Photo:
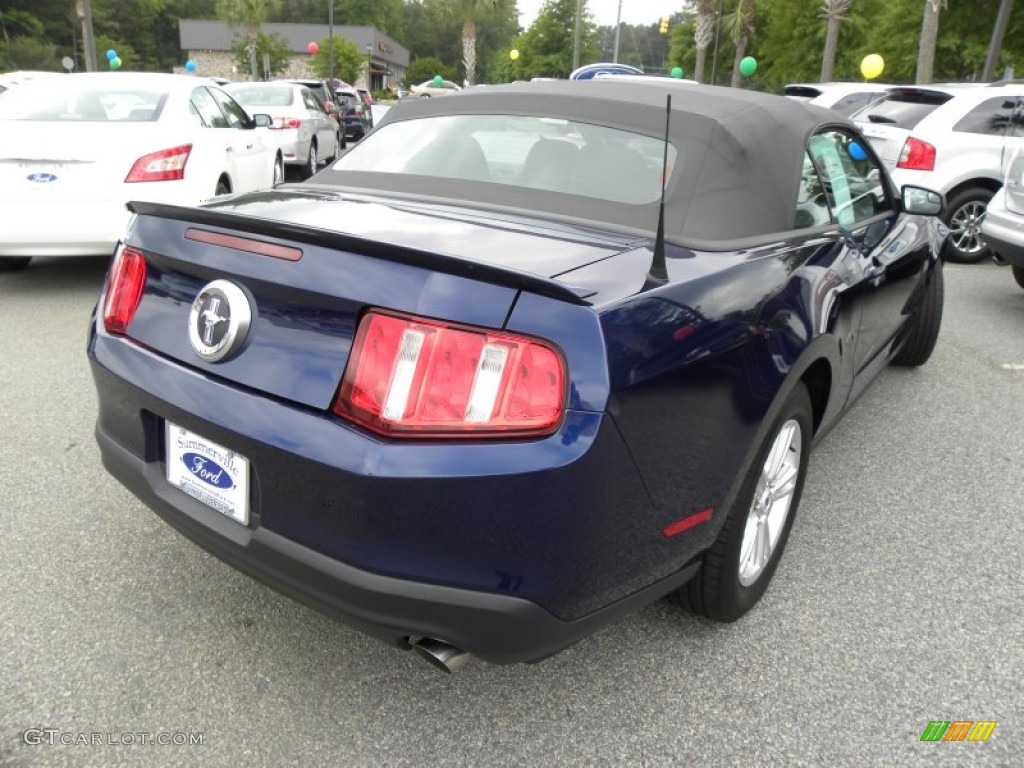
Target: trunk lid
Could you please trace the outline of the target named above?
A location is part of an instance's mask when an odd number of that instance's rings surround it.
[[[557,281],[557,277],[623,254],[631,254],[621,284],[634,291],[650,262],[636,256],[646,239],[522,218],[441,206],[350,197],[324,191],[280,188],[194,208],[132,203],[137,215],[126,243],[145,252],[148,271],[145,293],[127,332],[131,339],[198,371],[317,409],[327,409],[337,392],[361,313],[370,306],[471,325],[502,329],[521,290],[580,305],[596,290]],[[253,314],[247,337],[237,353],[214,363],[200,356],[190,340],[192,305],[206,284],[223,278],[243,289]],[[608,274],[602,274],[602,293],[607,293]]]

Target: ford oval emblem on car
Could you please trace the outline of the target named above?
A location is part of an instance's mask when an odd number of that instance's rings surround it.
[[[233,487],[233,482],[229,472],[211,459],[196,453],[187,452],[182,455],[182,461],[194,477],[210,485],[223,489],[227,489]]]
[[[215,280],[204,287],[193,301],[189,319],[189,338],[194,351],[203,359],[213,362],[225,359],[240,348],[246,337],[250,326],[252,314],[248,297],[238,286],[228,280]]]
[[[49,183],[57,180],[57,175],[49,173],[40,172],[38,173],[32,173],[26,177],[28,181],[40,183]]]

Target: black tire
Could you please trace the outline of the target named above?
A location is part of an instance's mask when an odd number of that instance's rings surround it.
[[[220,178],[217,183],[215,191],[215,196],[220,196],[230,194],[231,190],[230,187],[226,181]]]
[[[1012,266],[1011,269],[1016,282],[1022,288],[1024,288],[1024,268],[1016,266]]]
[[[934,266],[920,306],[908,321],[908,333],[905,343],[892,360],[893,365],[908,367],[916,367],[924,364],[930,357],[935,347],[942,321],[944,301],[944,277],[941,262],[937,262]]]
[[[275,157],[274,169],[273,167],[272,187],[284,182],[285,178],[285,172],[283,160],[280,154]]]
[[[990,257],[991,251],[980,235],[980,228],[990,200],[994,196],[994,191],[981,187],[969,187],[961,190],[949,198],[942,220],[951,228],[943,249],[943,257],[950,262],[961,263],[976,263]]]
[[[784,550],[797,510],[805,479],[813,432],[812,403],[804,383],[798,383],[784,403],[764,442],[759,449],[715,543],[704,555],[702,567],[696,577],[671,595],[672,599],[697,613],[719,621],[735,621],[752,608],[765,592]],[[766,508],[761,502],[771,498],[770,487],[762,484],[762,476],[770,473],[767,461],[777,441],[782,445],[787,444],[787,435],[798,437],[797,451],[792,451],[792,443],[781,454],[787,467],[796,473],[787,485],[792,484],[792,491],[784,517],[778,520],[776,539],[766,559],[756,573],[743,573],[740,568],[751,565],[747,555],[756,548],[749,546],[761,538],[756,534],[744,544],[750,520],[752,534],[761,533],[762,526],[756,522]],[[764,524],[763,531],[769,531],[769,526]]]
[[[317,159],[317,147],[315,141],[311,141],[309,152],[306,163],[300,168],[300,177],[303,179],[307,179],[315,174],[318,166]]]
[[[0,257],[0,272],[7,271],[19,271],[25,269],[29,264],[32,257]]]

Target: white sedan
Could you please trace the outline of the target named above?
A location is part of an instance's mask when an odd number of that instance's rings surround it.
[[[442,80],[439,85],[437,80],[429,80],[417,85],[412,85],[410,89],[412,95],[418,97],[432,97],[448,95],[455,93],[463,89],[454,82],[447,80]]]
[[[130,220],[125,204],[132,200],[194,206],[221,195],[270,187],[283,180],[283,159],[275,141],[268,135],[269,115],[251,115],[213,81],[186,75],[109,72],[74,74],[25,82],[4,94],[0,107],[0,271],[25,268],[33,256],[50,255],[68,256],[111,254]]]

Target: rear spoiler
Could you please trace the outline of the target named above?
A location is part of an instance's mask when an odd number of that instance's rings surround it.
[[[572,287],[544,277],[487,264],[477,263],[446,255],[388,243],[384,243],[336,231],[199,207],[190,207],[130,200],[127,204],[128,210],[138,215],[151,216],[243,232],[248,235],[255,235],[301,243],[337,250],[344,250],[385,260],[528,292],[583,306],[591,305],[586,297],[594,295],[592,290]]]

